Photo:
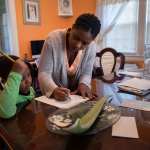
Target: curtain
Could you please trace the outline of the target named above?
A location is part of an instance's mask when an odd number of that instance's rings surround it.
[[[115,49],[117,48],[115,47],[106,45],[108,44],[108,41],[112,40],[108,38],[112,36],[107,35],[113,30],[116,25],[118,21],[118,20],[126,7],[129,1],[130,0],[97,0],[96,10],[96,14],[100,20],[101,22],[101,29],[100,33],[97,37],[96,39],[97,47],[97,51],[101,51],[102,49],[107,47],[111,47]],[[109,66],[111,65],[112,56],[108,54],[106,59],[105,57],[105,59],[108,63],[107,62],[107,66],[105,66],[106,70],[109,70]],[[100,59],[96,58],[94,66],[99,66],[99,60]],[[113,35],[113,37],[115,36],[117,35]]]
[[[100,33],[97,37],[96,41],[98,45],[98,49],[103,48],[102,44],[103,44],[104,37],[111,31],[116,24],[117,21],[119,17],[124,10],[124,9],[129,1],[130,0],[97,0],[96,10],[96,14],[99,18],[101,21],[101,29]]]
[[[143,11],[145,11],[144,7],[142,6],[146,5],[143,3],[146,1],[136,0],[97,0],[97,6],[96,13],[99,18],[100,18],[102,26],[101,32],[100,33],[96,40],[98,45],[98,49],[100,50],[106,47],[111,47],[115,49],[120,52],[126,53],[132,55],[140,55],[140,50],[142,49],[143,43],[143,34],[144,30],[142,29],[144,26],[144,20],[143,18],[145,17]]]

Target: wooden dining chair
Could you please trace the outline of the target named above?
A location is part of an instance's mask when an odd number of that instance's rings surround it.
[[[8,76],[11,69],[13,65],[13,62],[4,56],[1,55],[0,58],[0,90],[2,90],[5,82],[6,82]],[[10,57],[14,60],[18,59],[19,57],[18,56],[10,55]]]
[[[96,54],[96,57],[100,58],[99,59],[99,67],[95,68],[95,77],[100,79],[105,82],[110,83],[112,83],[116,81],[117,80],[121,80],[123,77],[123,75],[117,75],[117,71],[124,68],[125,60],[125,56],[121,53],[116,51],[115,49],[111,48],[106,48],[102,50]]]
[[[13,65],[13,62],[4,56],[0,56],[0,69],[1,67],[0,72],[0,76],[3,82],[5,82],[6,81],[10,71]],[[16,60],[20,57],[17,57],[19,56],[9,55],[12,59]]]

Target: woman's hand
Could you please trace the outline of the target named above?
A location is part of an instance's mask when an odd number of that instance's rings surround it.
[[[95,95],[93,95],[91,90],[86,84],[82,83],[81,82],[78,86],[77,90],[76,90],[70,94],[80,94],[83,98],[88,97],[90,99],[96,98],[95,97]]]
[[[58,87],[54,89],[52,96],[53,97],[58,100],[61,101],[65,101],[67,98],[67,96],[68,98],[70,94],[70,90],[66,88],[60,87]]]

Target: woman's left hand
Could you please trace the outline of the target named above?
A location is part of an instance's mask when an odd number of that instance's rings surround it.
[[[77,90],[76,90],[70,94],[80,94],[83,98],[88,97],[89,99],[93,99],[95,97],[92,93],[91,89],[85,84],[84,83],[80,83],[78,86]]]

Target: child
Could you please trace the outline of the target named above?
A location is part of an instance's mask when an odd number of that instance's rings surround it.
[[[0,117],[3,118],[9,118],[15,115],[19,108],[18,108],[20,104],[25,103],[32,100],[33,99],[35,94],[33,88],[31,87],[32,81],[30,66],[29,64],[19,59],[17,59],[13,65],[13,66],[5,84],[3,90],[0,91]]]

